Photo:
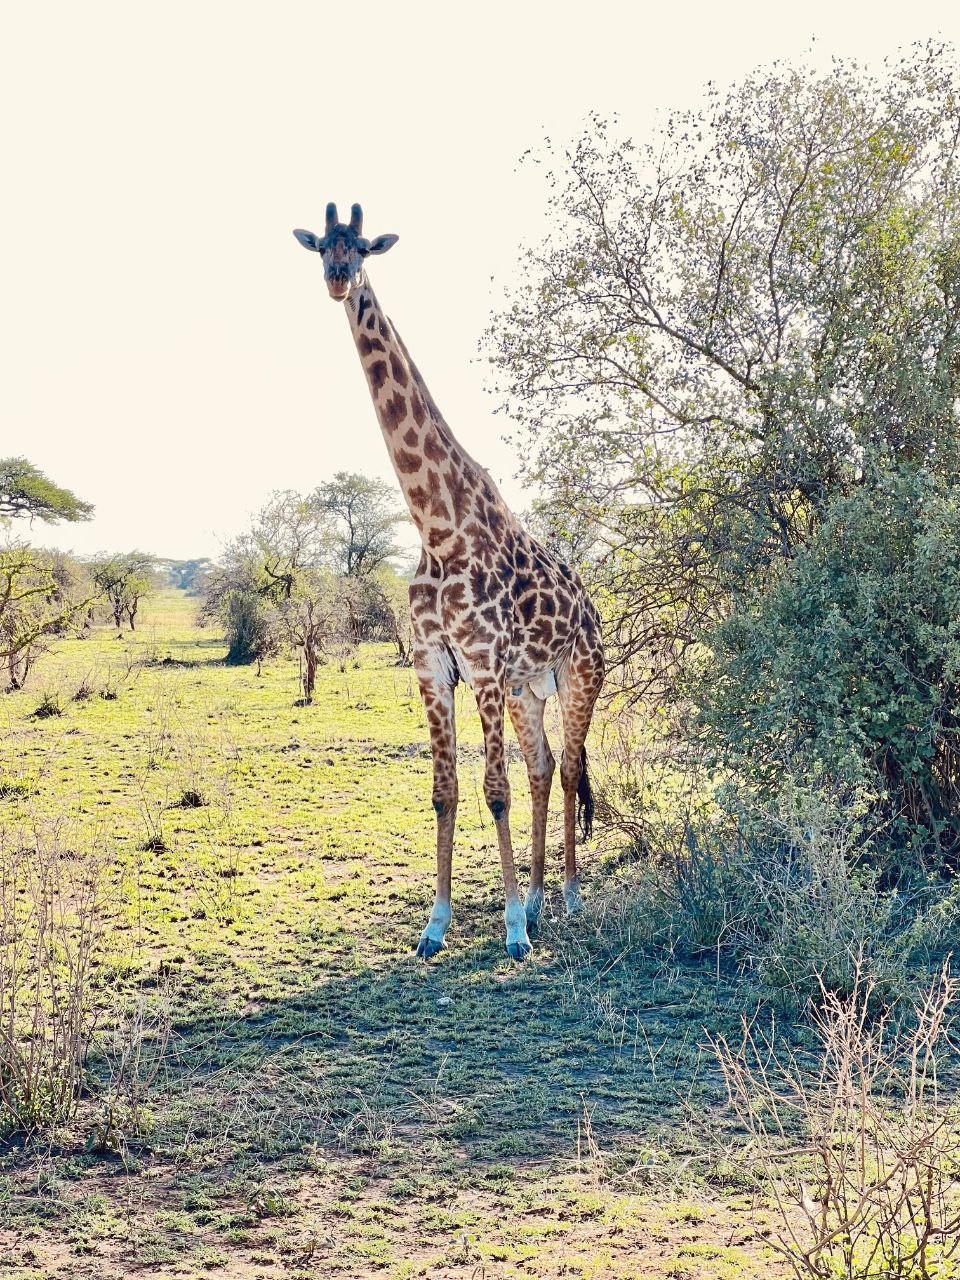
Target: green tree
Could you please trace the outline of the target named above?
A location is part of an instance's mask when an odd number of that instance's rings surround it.
[[[22,456],[0,459],[0,516],[38,518],[48,523],[84,521],[92,518],[94,507],[81,500],[69,490],[58,487],[42,472]]]
[[[957,398],[960,376],[960,174],[956,162],[960,86],[951,54],[929,44],[872,76],[854,63],[836,61],[827,76],[783,66],[752,75],[725,96],[713,90],[703,111],[673,115],[650,145],[639,145],[596,118],[571,150],[547,157],[554,171],[550,238],[523,261],[507,312],[497,318],[486,338],[504,405],[515,418],[525,478],[599,531],[603,549],[589,575],[607,603],[609,646],[626,688],[668,697],[674,679],[740,594],[776,575],[821,524],[831,498],[874,483],[893,466],[913,465],[952,479],[958,472]]]
[[[337,472],[332,480],[317,487],[316,498],[320,507],[332,517],[334,530],[332,543],[333,565],[334,571],[346,577],[359,578],[373,574],[390,560],[402,553],[396,539],[396,529],[410,518],[398,508],[396,486],[358,473]]]
[[[781,65],[750,76],[724,96],[713,90],[703,111],[672,116],[650,146],[637,145],[599,119],[554,165],[551,236],[523,265],[510,304],[486,336],[504,403],[517,420],[525,477],[599,535],[585,572],[604,608],[614,670],[629,698],[696,702],[717,764],[762,787],[789,768],[808,776],[858,780],[878,797],[878,809],[902,836],[950,843],[960,804],[954,773],[953,504],[960,473],[960,190],[960,81],[951,51],[928,43],[872,75],[853,62],[836,61],[827,75]],[[888,606],[873,601],[882,588],[891,592]]]
[[[141,600],[156,589],[157,582],[153,557],[138,551],[126,553],[102,554],[93,558],[89,563],[90,572],[99,590],[106,599],[116,626],[120,630],[125,616],[131,631],[135,630],[135,621]]]
[[[928,847],[940,862],[960,863],[960,489],[925,471],[908,467],[832,501],[821,525],[770,586],[745,596],[711,635],[711,649],[699,687],[700,729],[718,764],[750,779],[757,790],[776,795],[794,775],[872,792],[898,849]]]
[[[34,664],[52,638],[70,628],[79,626],[96,592],[81,566],[61,553],[38,550],[18,540],[9,540],[0,549],[0,662],[5,666],[8,686],[13,689],[22,688]]]

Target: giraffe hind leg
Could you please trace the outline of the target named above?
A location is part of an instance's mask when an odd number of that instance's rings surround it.
[[[509,824],[510,802],[510,787],[505,763],[504,736],[505,673],[501,671],[475,684],[477,703],[484,735],[485,757],[484,796],[493,817],[500,851],[505,894],[506,951],[514,960],[523,959],[531,949],[527,928],[526,910],[519,894]]]
[[[580,908],[581,898],[576,859],[576,841],[578,818],[585,838],[589,836],[592,827],[593,799],[587,769],[585,742],[604,675],[602,654],[598,648],[579,641],[558,682],[558,693],[563,721],[564,747],[560,769],[564,800],[564,845],[565,867],[564,895],[567,913],[572,915]]]
[[[507,693],[507,706],[526,765],[532,806],[531,863],[530,882],[525,904],[528,929],[536,925],[544,903],[544,874],[547,816],[551,786],[555,763],[543,726],[545,703],[528,685]]]

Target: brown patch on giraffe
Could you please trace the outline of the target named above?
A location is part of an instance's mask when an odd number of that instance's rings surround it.
[[[445,620],[453,617],[467,607],[466,586],[462,581],[451,581],[445,585],[442,595],[441,606],[442,615]]]
[[[390,365],[392,376],[401,388],[405,388],[409,380],[407,371],[403,363],[394,352],[390,352]]]
[[[390,431],[396,430],[407,415],[407,401],[401,392],[395,391],[383,407],[383,419]]]
[[[535,597],[529,596],[519,602],[519,609],[520,615],[525,625],[529,626],[533,621],[536,611],[536,602]]]
[[[463,536],[458,536],[453,546],[444,558],[444,569],[447,574],[454,575],[466,572],[469,564],[468,549]]]
[[[446,476],[448,490],[453,504],[454,516],[457,523],[461,525],[470,507],[470,489],[464,478],[456,474],[451,467]]]
[[[487,516],[487,524],[491,535],[495,540],[499,541],[503,535],[506,525],[505,512],[493,505],[488,507]]]
[[[414,474],[421,469],[421,460],[419,456],[404,449],[399,449],[394,456],[397,467],[403,474]]]
[[[446,452],[441,446],[435,430],[429,429],[425,435],[423,445],[424,454],[431,462],[440,463],[446,456]],[[416,420],[416,413],[414,409],[414,419]]]
[[[414,389],[411,394],[411,410],[418,426],[422,426],[426,416],[426,410],[422,399],[418,392]]]
[[[474,599],[479,603],[485,603],[489,598],[489,580],[487,572],[479,566],[474,566],[471,572],[471,589]]]
[[[377,339],[370,338],[364,333],[359,336],[357,344],[361,354],[364,357],[374,352],[384,352],[385,350],[383,343]]]
[[[417,430],[413,427],[411,427],[404,433],[403,438],[404,441],[408,446],[413,447],[418,443],[419,437]]]
[[[384,385],[387,379],[387,366],[385,361],[381,360],[375,360],[366,371],[372,390],[376,393],[380,391]]]
[[[430,582],[410,582],[410,604],[422,609],[436,609],[436,587]]]
[[[414,504],[423,511],[428,512],[431,517],[448,521],[452,518],[444,498],[438,473],[428,468],[426,486],[420,485],[412,487],[409,491],[409,495]]]

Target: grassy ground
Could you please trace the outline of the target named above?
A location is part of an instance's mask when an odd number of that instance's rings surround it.
[[[227,669],[219,637],[195,629],[191,599],[171,592],[154,602],[134,638],[103,628],[85,641],[63,641],[39,668],[31,688],[2,700],[0,819],[7,832],[59,822],[63,846],[93,847],[105,861],[112,928],[96,972],[104,1025],[92,1063],[96,1078],[74,1129],[45,1144],[7,1144],[0,1154],[0,1276],[407,1277],[747,1277],[774,1272],[766,1212],[725,1152],[732,1139],[707,1034],[735,1029],[740,998],[715,971],[646,962],[612,944],[600,924],[616,851],[584,850],[587,911],[572,924],[559,920],[559,813],[555,794],[550,838],[552,894],[531,960],[517,967],[502,952],[502,893],[494,833],[482,801],[482,747],[469,694],[460,701],[461,797],[449,951],[427,966],[410,954],[432,900],[433,837],[428,739],[414,679],[384,648],[367,649],[358,667],[322,670],[314,706],[297,706],[296,666]],[[120,1060],[110,1025],[117,1009],[145,1011],[144,1061],[171,1030],[139,1132],[110,1130],[105,1089]],[[523,863],[529,816],[524,770],[514,758],[514,833]],[[33,713],[45,692],[60,700],[64,713],[39,720]],[[94,696],[71,700],[84,684]]]

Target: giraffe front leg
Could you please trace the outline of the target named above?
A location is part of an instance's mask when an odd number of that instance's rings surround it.
[[[432,801],[437,823],[437,874],[435,902],[416,949],[416,955],[428,960],[445,946],[445,935],[451,920],[452,851],[458,799],[456,756],[455,708],[453,684],[437,677],[428,664],[418,665],[418,679],[429,728],[433,761],[433,786]]]
[[[509,826],[510,792],[504,753],[504,713],[505,685],[503,675],[477,684],[476,695],[484,735],[485,757],[484,796],[494,820],[501,859],[505,893],[506,951],[515,960],[522,960],[531,950],[527,929],[527,916],[518,888]]]

